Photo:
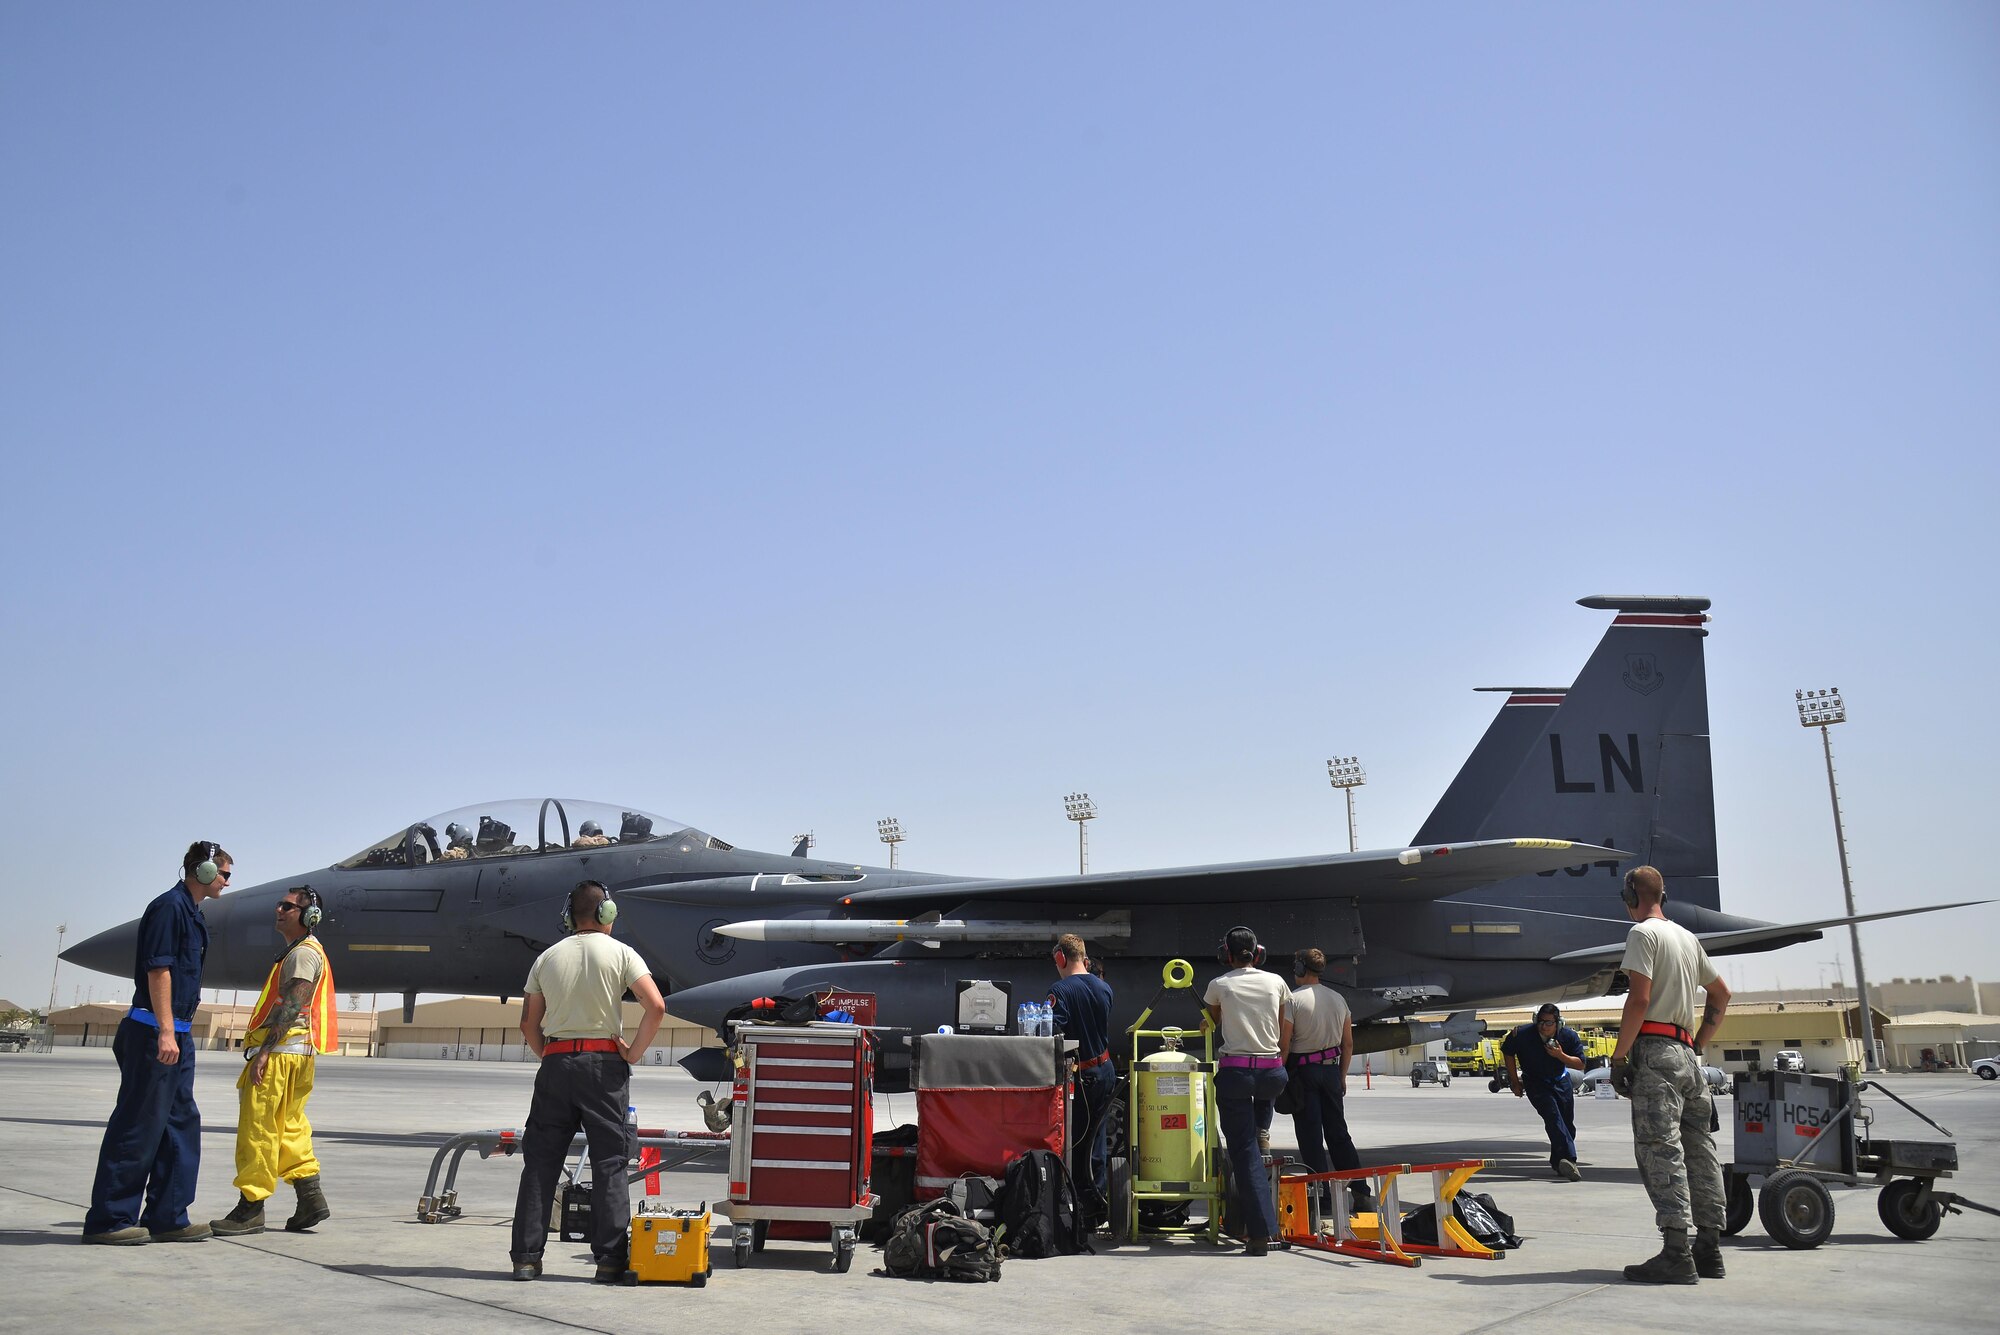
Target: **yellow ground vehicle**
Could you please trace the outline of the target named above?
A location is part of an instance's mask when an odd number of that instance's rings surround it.
[[[1499,1039],[1486,1038],[1480,1040],[1476,1047],[1460,1049],[1448,1049],[1445,1055],[1451,1073],[1462,1075],[1490,1075],[1502,1069]]]

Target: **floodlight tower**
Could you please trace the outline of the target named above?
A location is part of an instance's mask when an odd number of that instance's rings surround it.
[[[48,1011],[53,1014],[57,1004],[57,980],[59,975],[60,959],[63,939],[67,930],[66,924],[60,924],[57,929],[58,935],[58,946],[55,965],[52,969],[51,990]]]
[[[878,820],[878,836],[882,842],[888,844],[890,853],[889,867],[892,871],[898,867],[898,845],[907,837],[897,818],[890,817]]]
[[[1822,735],[1847,917],[1856,915],[1840,802],[1830,741],[1830,726],[1846,721],[1843,697],[1838,688],[1794,691],[1801,726],[1817,727]],[[1849,930],[1853,960],[1856,970],[1856,993],[1863,1035],[1865,1068],[1872,1072],[1880,1068],[1857,923],[1849,923]]]
[[[1089,797],[1087,793],[1077,792],[1065,796],[1064,800],[1067,819],[1076,823],[1079,836],[1079,875],[1087,875],[1087,823],[1098,815],[1096,804]]]
[[[1353,790],[1366,784],[1366,775],[1356,756],[1330,758],[1328,762],[1328,777],[1332,787],[1343,792],[1346,802],[1350,848],[1350,852],[1358,851],[1358,843]]]

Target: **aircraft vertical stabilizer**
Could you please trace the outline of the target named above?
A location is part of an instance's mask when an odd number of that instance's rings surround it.
[[[1612,625],[1475,831],[1479,839],[1541,833],[1624,849],[1661,869],[1672,900],[1719,910],[1714,808],[1704,658],[1706,598],[1597,596],[1579,600],[1581,606],[1615,612]],[[1573,912],[1578,898],[1596,902],[1615,890],[1620,864],[1588,863],[1539,876],[1518,878],[1479,893],[1480,900]]]
[[[1423,845],[1474,840],[1486,816],[1511,781],[1530,749],[1538,742],[1569,688],[1564,687],[1478,687],[1478,691],[1507,693],[1500,710],[1410,844]]]

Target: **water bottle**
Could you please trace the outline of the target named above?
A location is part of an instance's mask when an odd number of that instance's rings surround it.
[[[1017,1033],[1025,1036],[1032,1035],[1035,1031],[1035,1022],[1032,1003],[1024,1001],[1017,1006]]]
[[[636,1163],[640,1157],[639,1130],[635,1105],[628,1104],[626,1119],[627,1160]]]
[[[1049,1037],[1053,1035],[1053,1019],[1052,1006],[1046,1002],[1040,1002],[1036,1004],[1037,1022],[1037,1035],[1043,1037]]]

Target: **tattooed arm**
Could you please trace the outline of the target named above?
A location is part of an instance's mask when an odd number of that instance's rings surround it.
[[[266,1037],[251,1057],[251,1076],[253,1084],[262,1085],[269,1058],[275,1048],[283,1043],[311,1000],[316,980],[298,977],[285,984],[278,1003],[266,1021]]]

